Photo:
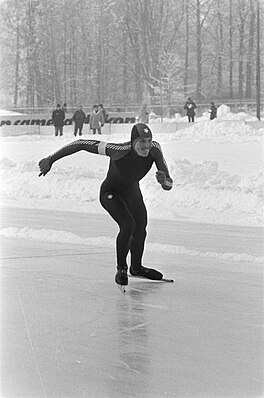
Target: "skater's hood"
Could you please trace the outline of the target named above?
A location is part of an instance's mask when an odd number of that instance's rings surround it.
[[[131,132],[131,145],[135,139],[138,138],[152,138],[152,133],[150,129],[146,124],[142,123],[138,123],[134,125]]]

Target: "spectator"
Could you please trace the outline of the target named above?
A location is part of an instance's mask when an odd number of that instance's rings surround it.
[[[75,125],[74,126],[74,135],[75,137],[78,133],[78,130],[80,136],[82,135],[82,131],[84,122],[85,122],[86,116],[82,109],[82,107],[80,104],[79,109],[76,110],[72,118],[72,122],[73,121]]]
[[[90,129],[93,130],[93,134],[96,134],[96,131],[98,131],[98,134],[101,134],[101,128],[104,124],[104,121],[102,112],[99,111],[98,105],[94,105],[93,107],[93,111],[90,120]]]
[[[141,107],[139,118],[139,122],[144,123],[148,123],[149,121],[149,114],[147,110],[147,105],[145,104],[143,104],[142,109]]]
[[[58,135],[62,136],[63,134],[63,128],[65,116],[65,112],[61,109],[60,103],[59,105],[58,103],[56,108],[52,113],[52,119],[55,129],[55,136],[59,136]]]
[[[67,112],[67,103],[64,103],[62,107],[62,109],[66,114]]]
[[[103,104],[99,104],[98,106],[99,110],[102,114],[103,115],[104,123],[105,123],[107,117],[106,112],[106,111],[103,106]]]
[[[217,107],[216,107],[214,102],[211,102],[210,106],[211,104],[211,106],[208,112],[210,113],[210,120],[212,120],[216,118],[217,116]]]
[[[188,121],[190,122],[194,122],[195,113],[196,105],[191,98],[192,97],[188,97],[187,101],[184,107],[187,111]]]
[[[157,119],[158,117],[158,116],[154,111],[152,108],[149,114],[149,118],[150,120],[153,119]]]

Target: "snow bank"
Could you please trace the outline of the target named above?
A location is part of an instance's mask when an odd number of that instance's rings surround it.
[[[38,230],[27,227],[21,228],[11,227],[0,230],[0,236],[23,239],[29,239],[50,242],[65,243],[89,246],[98,247],[108,247],[113,248],[115,244],[115,239],[107,236],[103,236],[83,238],[73,233],[61,230],[47,229],[43,228]],[[204,257],[215,258],[226,261],[239,262],[263,263],[264,259],[263,257],[257,257],[244,253],[218,253],[209,251],[205,252],[194,250],[190,250],[183,246],[155,243],[146,243],[146,250],[156,253],[164,252],[191,256],[196,257]]]
[[[207,139],[211,139],[218,142],[230,141],[243,142],[253,140],[257,140],[262,141],[264,134],[264,128],[257,129],[252,126],[248,124],[243,120],[242,121],[230,120],[229,122],[217,119],[210,121],[211,120],[202,121],[198,123],[191,124],[188,128],[179,130],[174,134],[179,138],[191,138],[196,140]]]
[[[205,121],[191,125],[188,129],[179,130],[173,133],[166,131],[160,133],[157,122],[153,137],[161,143],[170,172],[174,182],[174,189],[165,193],[156,182],[154,166],[150,172],[140,183],[150,217],[164,219],[184,219],[197,221],[243,225],[262,225],[263,213],[263,159],[255,160],[256,156],[260,156],[263,145],[263,129],[258,129],[246,124],[244,120],[240,121]],[[45,178],[38,178],[38,161],[64,145],[76,139],[71,133],[60,137],[34,136],[2,137],[0,164],[1,168],[1,192],[3,205],[11,206],[67,210],[94,213],[105,213],[98,201],[100,185],[106,174],[109,158],[83,152],[63,159],[53,165],[52,170]],[[129,140],[130,131],[123,132],[120,124],[120,132],[114,135],[90,136],[86,135],[82,138],[95,138],[112,142],[124,142]],[[245,173],[245,165],[250,165],[250,172]]]
[[[242,223],[258,225],[262,222],[263,196],[263,169],[247,178],[229,174],[220,170],[217,162],[206,161],[198,164],[194,164],[185,159],[183,160],[175,160],[168,165],[174,182],[174,189],[165,193],[155,181],[155,168],[142,180],[141,186],[148,210],[151,217],[166,219],[178,219],[180,215],[188,218],[192,214],[197,218],[199,213],[199,220],[204,219],[205,212],[210,212],[214,220],[218,218],[221,222]],[[77,167],[61,167],[58,163],[54,165],[50,174],[44,178],[38,178],[38,167],[36,162],[32,161],[17,163],[5,158],[1,160],[2,197],[6,203],[11,202],[19,204],[27,202],[27,206],[56,208],[67,202],[69,207],[73,210],[81,210],[87,212],[105,212],[102,208],[98,206],[98,195],[101,183],[105,177],[106,171],[95,166]],[[210,221],[207,216],[206,220]]]

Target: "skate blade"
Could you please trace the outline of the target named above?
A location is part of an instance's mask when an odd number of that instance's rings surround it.
[[[126,293],[126,286],[125,285],[121,285],[117,284],[118,289],[124,294]]]
[[[145,280],[147,280],[153,282],[163,282],[172,283],[175,281],[172,279],[165,278],[159,279],[151,279],[141,276],[136,276],[129,274],[128,275],[129,277],[134,278]]]

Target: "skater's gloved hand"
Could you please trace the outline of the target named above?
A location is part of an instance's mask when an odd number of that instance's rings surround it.
[[[49,158],[42,158],[44,159],[40,160],[39,164],[40,172],[38,176],[39,176],[39,177],[43,175],[44,176],[49,172],[51,168],[51,164],[50,163]]]
[[[162,185],[164,185],[166,182],[166,175],[164,171],[159,170],[159,171],[156,172],[156,178],[158,182]]]

